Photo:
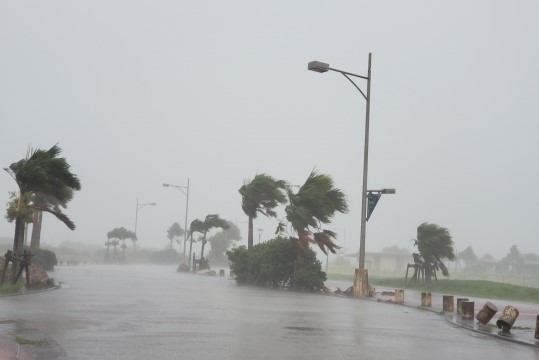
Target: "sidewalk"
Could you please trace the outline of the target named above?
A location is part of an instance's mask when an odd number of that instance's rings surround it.
[[[41,359],[46,360],[61,359],[65,359],[66,355],[63,349],[53,340],[36,330],[25,326],[21,323],[13,320],[2,320],[0,323],[0,360],[20,360]]]
[[[405,306],[439,313],[444,316],[446,320],[456,326],[502,339],[539,348],[539,340],[534,339],[537,316],[539,315],[539,304],[488,299],[449,294],[431,293],[431,307],[421,307],[421,291],[404,290],[404,302],[400,304],[395,303],[395,295],[383,295],[384,292],[389,293],[394,293],[395,289],[389,288],[376,287],[376,296],[367,299],[371,301],[375,301],[387,303],[396,306]],[[456,306],[457,298],[468,298],[468,300],[474,302],[474,315],[484,306],[484,304],[488,301],[495,305],[498,310],[494,316],[487,325],[482,325],[475,319],[462,319],[456,312]],[[510,332],[503,332],[496,326],[496,322],[500,317],[504,309],[508,305],[515,306],[520,313],[514,324]],[[449,313],[443,313],[443,295],[454,295],[454,311]],[[326,283],[333,293],[338,287],[342,290],[346,290],[351,284],[348,282],[334,282],[330,281]]]

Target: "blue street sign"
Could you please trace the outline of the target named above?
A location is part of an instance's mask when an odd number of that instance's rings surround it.
[[[373,193],[369,192],[367,196],[368,198],[367,214],[366,219],[368,221],[378,202],[381,196],[381,194]]]

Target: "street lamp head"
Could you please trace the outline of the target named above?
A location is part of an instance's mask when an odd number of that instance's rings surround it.
[[[321,73],[327,72],[329,69],[329,64],[317,61],[312,61],[308,63],[308,70],[309,70]]]
[[[162,186],[165,187],[169,187],[170,185],[166,183],[163,183]]]
[[[148,205],[152,205],[153,206],[158,204],[155,203],[151,203]]]
[[[383,189],[379,192],[382,194],[394,194],[396,193],[396,189]]]

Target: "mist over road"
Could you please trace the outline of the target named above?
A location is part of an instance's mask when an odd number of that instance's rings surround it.
[[[63,287],[58,290],[0,299],[1,318],[18,319],[48,335],[59,343],[65,350],[69,359],[274,359],[429,359],[506,358],[539,359],[539,353],[535,349],[498,340],[452,326],[436,313],[397,306],[336,296],[298,293],[236,286],[234,281],[224,278],[175,273],[175,267],[145,266],[93,266],[62,267],[52,274],[56,281],[62,282]]]

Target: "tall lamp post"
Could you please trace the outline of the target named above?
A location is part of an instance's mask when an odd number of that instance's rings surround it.
[[[137,237],[137,230],[138,218],[138,214],[139,210],[148,205],[153,206],[157,205],[155,204],[157,203],[139,203],[138,198],[137,196],[136,212],[135,223],[134,234],[135,232],[135,237]]]
[[[187,227],[188,216],[189,196],[189,187],[190,181],[188,177],[187,186],[182,186],[165,183],[162,184],[163,187],[172,187],[177,189],[181,192],[186,196],[186,206],[185,215],[184,236],[184,245],[183,249],[184,259],[185,261],[186,247],[187,236],[188,232]],[[191,249],[190,249],[188,266],[190,270],[191,264],[190,266],[191,260]]]
[[[371,67],[372,53],[369,53],[368,62],[368,76],[359,75],[329,67],[329,64],[317,61],[311,61],[308,65],[308,70],[323,73],[330,70],[340,73],[347,78],[366,100],[366,112],[365,121],[363,175],[361,210],[361,229],[360,238],[359,261],[359,268],[355,270],[354,291],[354,295],[364,297],[368,295],[368,272],[365,268],[365,242],[366,232],[367,210],[367,187],[368,165],[369,133],[369,128],[371,80]],[[367,90],[366,95],[350,77],[354,77],[367,80]]]

